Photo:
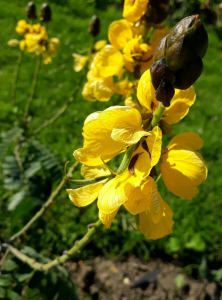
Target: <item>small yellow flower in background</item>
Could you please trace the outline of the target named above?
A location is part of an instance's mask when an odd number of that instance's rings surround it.
[[[123,15],[124,18],[131,22],[136,22],[146,13],[149,1],[150,0],[125,0],[124,4]]]
[[[15,39],[12,39],[8,41],[7,44],[7,45],[11,47],[15,47],[19,45],[19,41]]]
[[[103,49],[107,43],[107,41],[105,40],[100,40],[96,42],[94,46],[94,50],[97,52]]]
[[[205,162],[200,154],[195,151],[202,148],[204,144],[202,139],[195,133],[191,133],[187,132],[176,135],[170,142],[168,146],[163,151],[161,156],[160,165],[161,174],[165,184],[170,191],[177,196],[185,198],[190,200],[199,192],[196,186],[201,184],[205,180],[207,176],[207,167]]]
[[[47,64],[51,62],[51,56],[52,56],[56,55],[58,46],[59,46],[60,42],[58,38],[53,38],[49,39],[49,36],[46,30],[46,28],[39,23],[33,25],[29,24],[24,20],[20,20],[17,24],[16,28],[16,32],[20,35],[23,35],[23,39],[20,41],[14,40],[10,40],[8,41],[8,45],[12,47],[19,45],[21,51],[26,51],[30,53],[35,53],[35,55],[42,55],[43,57],[43,64]]]
[[[28,24],[25,20],[21,20],[19,21],[18,22],[16,27],[15,30],[19,35],[24,35],[28,33],[32,32],[32,25]]]
[[[85,56],[75,53],[72,54],[72,55],[74,59],[74,63],[73,68],[75,72],[78,72],[82,70],[85,66],[89,58],[87,57],[89,56]]]

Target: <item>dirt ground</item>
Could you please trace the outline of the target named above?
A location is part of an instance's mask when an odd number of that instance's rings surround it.
[[[65,265],[73,281],[77,283],[79,294],[81,300],[88,300],[92,299],[99,300],[139,300],[143,299],[156,300],[204,300],[211,300],[220,299],[220,293],[215,283],[210,283],[206,284],[206,282],[189,278],[185,275],[180,288],[177,287],[175,281],[178,275],[181,274],[181,269],[173,264],[160,261],[150,261],[145,263],[135,257],[131,257],[126,261],[117,261],[107,260],[102,257],[98,257],[89,263],[81,261],[77,263],[70,262]]]

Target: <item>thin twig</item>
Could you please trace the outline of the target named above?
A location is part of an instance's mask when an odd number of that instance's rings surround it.
[[[19,74],[21,64],[23,55],[23,53],[21,50],[20,53],[19,57],[17,61],[15,72],[14,83],[13,81],[12,92],[12,106],[14,107],[16,103],[16,97],[17,85]]]
[[[94,223],[93,227],[89,229],[87,233],[83,236],[81,240],[77,241],[73,247],[64,254],[49,262],[45,264],[40,263],[36,262],[36,260],[29,257],[24,254],[14,247],[8,244],[3,244],[3,247],[5,247],[15,256],[20,260],[27,264],[32,268],[35,270],[44,271],[46,271],[53,267],[54,267],[67,261],[72,257],[80,252],[91,240],[95,234],[98,229],[102,224],[100,220],[99,220],[95,223]]]
[[[42,61],[42,57],[40,54],[37,60],[36,67],[34,75],[32,87],[29,99],[28,100],[25,110],[24,116],[23,119],[23,123],[25,127],[26,127],[28,115],[29,115],[29,111],[30,107],[35,95],[38,80],[39,72],[41,67]]]
[[[50,205],[53,201],[60,193],[63,189],[64,186],[66,182],[65,176],[57,187],[55,191],[53,191],[47,201],[43,204],[41,208],[26,225],[19,231],[6,241],[9,243],[11,243],[13,242],[19,237],[23,234],[32,226],[34,222],[40,218],[45,211]],[[70,168],[68,173],[67,176],[71,176],[78,164],[78,162],[75,162]]]
[[[10,251],[11,250],[7,249],[2,258],[0,262],[0,270],[1,272],[1,268],[7,258],[8,255]]]

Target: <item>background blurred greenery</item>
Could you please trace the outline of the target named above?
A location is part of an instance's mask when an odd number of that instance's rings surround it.
[[[86,249],[78,257],[82,259],[88,259],[96,255],[102,254],[108,257],[120,257],[134,253],[138,256],[147,259],[151,257],[172,258],[173,254],[178,254],[178,260],[181,264],[200,263],[201,258],[204,254],[212,265],[222,266],[222,163],[221,140],[222,128],[221,85],[222,71],[221,67],[222,55],[222,42],[216,33],[213,25],[206,25],[209,33],[209,49],[204,59],[204,71],[202,76],[195,84],[197,99],[195,104],[186,118],[174,126],[174,133],[166,139],[165,145],[173,135],[181,132],[192,131],[199,133],[205,141],[205,145],[201,152],[207,163],[209,170],[208,179],[199,187],[200,193],[191,201],[178,198],[170,193],[165,187],[162,180],[159,181],[159,189],[164,200],[171,205],[174,212],[174,219],[175,223],[172,235],[156,241],[147,240],[139,232],[135,232],[131,225],[133,219],[123,209],[114,221],[110,230],[103,229]],[[109,24],[114,20],[122,18],[121,1],[89,1],[55,0],[49,2],[53,12],[52,21],[47,25],[51,37],[57,37],[62,41],[57,54],[50,65],[42,65],[36,96],[30,111],[31,118],[30,133],[58,111],[71,98],[81,74],[73,72],[73,63],[72,52],[86,54],[90,38],[87,30],[89,18],[95,13],[101,18],[101,31],[97,39],[107,39],[107,32]],[[62,168],[67,160],[74,162],[72,155],[73,151],[82,145],[82,127],[85,117],[95,111],[104,109],[113,104],[112,100],[106,103],[96,102],[90,103],[82,98],[79,92],[67,112],[58,120],[31,139],[32,143],[43,145],[46,152],[52,154],[58,166],[57,175],[52,175],[50,167],[48,173],[44,173],[42,169],[36,171],[35,175],[42,189],[38,201],[34,198],[22,201],[14,208],[9,211],[10,203],[15,189],[5,189],[5,175],[0,176],[1,185],[0,190],[0,234],[2,239],[7,238],[20,229],[40,207],[50,193],[51,189],[57,185],[62,175]],[[36,56],[28,54],[24,55],[19,78],[17,94],[17,108],[13,110],[11,106],[11,93],[14,71],[19,52],[17,48],[8,48],[7,43],[8,39],[19,38],[14,29],[18,20],[25,19],[24,8],[28,2],[23,0],[16,0],[12,2],[1,0],[0,25],[1,30],[0,43],[0,66],[1,106],[0,121],[2,132],[8,132],[16,121],[15,115],[22,116],[30,89],[36,61]],[[87,224],[96,221],[98,211],[95,203],[86,208],[79,209],[73,206],[64,189],[63,193],[56,199],[55,204],[46,213],[18,243],[26,244],[50,258],[60,254],[65,250],[71,247],[75,241],[85,233]],[[27,164],[31,159],[26,146],[23,153],[27,156]],[[8,159],[3,157],[1,171]],[[8,150],[7,155],[12,155],[13,145]],[[39,7],[42,2],[38,0],[34,2]],[[79,179],[80,173],[76,172],[74,176]]]

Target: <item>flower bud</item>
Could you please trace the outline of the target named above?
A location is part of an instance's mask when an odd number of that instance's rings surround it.
[[[166,50],[167,40],[168,35],[162,39],[159,43],[155,51],[154,57],[154,61],[157,61],[164,57],[165,57]]]
[[[175,93],[175,91],[173,85],[165,80],[166,79],[162,79],[160,83],[160,84],[156,90],[155,96],[158,101],[162,102],[165,107],[169,107],[170,106],[170,102],[172,99]]]
[[[207,51],[208,45],[208,36],[206,31],[200,19],[199,20],[199,15],[195,15],[186,18],[182,20],[172,28],[169,34],[167,39],[166,54],[166,63],[173,71],[177,71],[187,66],[191,62],[197,61],[196,60],[199,55],[202,59]]]
[[[47,3],[43,3],[45,4],[42,4],[40,11],[40,18],[42,22],[49,22],[51,19],[51,10],[48,4]]]
[[[174,85],[175,88],[183,90],[187,89],[192,85],[193,85],[195,81],[199,78],[202,73],[203,69],[203,64],[202,59],[198,56],[195,62],[194,62],[190,64],[184,68],[179,70],[176,74],[176,79]]]
[[[186,18],[182,20],[172,28],[169,34],[164,38],[160,42],[156,49],[154,57],[154,61],[150,71],[153,85],[156,91],[156,96],[157,100],[162,102],[166,106],[170,106],[170,97],[173,97],[174,93],[174,88],[181,89],[181,90],[188,89],[200,76],[203,70],[203,66],[202,59],[206,53],[208,46],[208,35],[198,15],[194,15]]]
[[[95,37],[99,34],[100,30],[100,20],[97,15],[93,15],[89,23],[89,28],[88,30],[90,34],[94,37]]]
[[[150,71],[151,73],[152,83],[155,89],[157,89],[163,79],[165,79],[169,84],[170,82],[172,86],[173,85],[175,80],[175,77],[171,69],[167,66],[165,62],[165,58],[163,58],[152,64]]]
[[[34,20],[37,18],[36,15],[36,8],[34,2],[28,2],[27,6],[26,7],[26,14],[29,19]]]

